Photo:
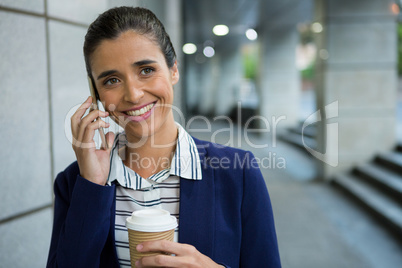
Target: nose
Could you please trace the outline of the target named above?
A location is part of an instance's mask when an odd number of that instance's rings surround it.
[[[128,79],[125,86],[124,100],[128,102],[136,103],[140,103],[139,102],[144,95],[144,91],[143,91],[141,83],[132,79]]]

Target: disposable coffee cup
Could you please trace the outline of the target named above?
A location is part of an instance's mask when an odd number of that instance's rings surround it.
[[[177,221],[175,217],[170,215],[168,211],[161,209],[150,209],[134,211],[131,217],[126,218],[126,226],[128,230],[131,266],[135,268],[135,262],[142,257],[163,254],[162,252],[149,252],[143,253],[136,250],[137,245],[145,241],[164,240],[168,240],[173,241],[174,235],[174,231],[177,226]]]

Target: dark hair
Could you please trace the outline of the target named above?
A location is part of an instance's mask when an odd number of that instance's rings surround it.
[[[124,31],[132,30],[137,33],[145,35],[157,43],[165,57],[167,65],[170,69],[174,64],[176,59],[176,55],[172,44],[168,34],[167,34],[163,25],[155,15],[154,13],[147,9],[138,7],[127,7],[123,6],[110,9],[101,14],[89,27],[86,35],[83,49],[86,67],[88,75],[93,80],[91,72],[90,57],[102,41],[106,39],[117,39]]]

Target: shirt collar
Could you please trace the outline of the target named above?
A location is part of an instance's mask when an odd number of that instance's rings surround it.
[[[202,175],[200,159],[198,152],[198,150],[193,138],[190,136],[180,124],[176,123],[178,130],[178,139],[174,156],[172,160],[170,171],[170,175],[175,175],[187,179],[200,180],[202,179]]]
[[[131,169],[125,166],[119,155],[119,150],[124,150],[128,143],[125,132],[121,132],[116,136],[111,153],[110,160],[110,170],[108,180],[109,186],[112,182],[116,181],[124,187],[136,190],[146,188],[163,181],[171,175],[180,177],[184,179],[197,180],[202,180],[202,173],[200,159],[197,147],[193,139],[185,130],[182,126],[176,123],[178,130],[178,136],[175,153],[171,162],[170,168],[161,171],[153,175],[146,179],[143,178]],[[141,164],[140,158],[137,163]]]

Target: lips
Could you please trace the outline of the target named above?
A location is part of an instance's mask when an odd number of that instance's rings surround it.
[[[139,109],[137,109],[123,112],[129,116],[141,116],[145,114],[151,110],[155,105],[155,103],[151,103]]]

